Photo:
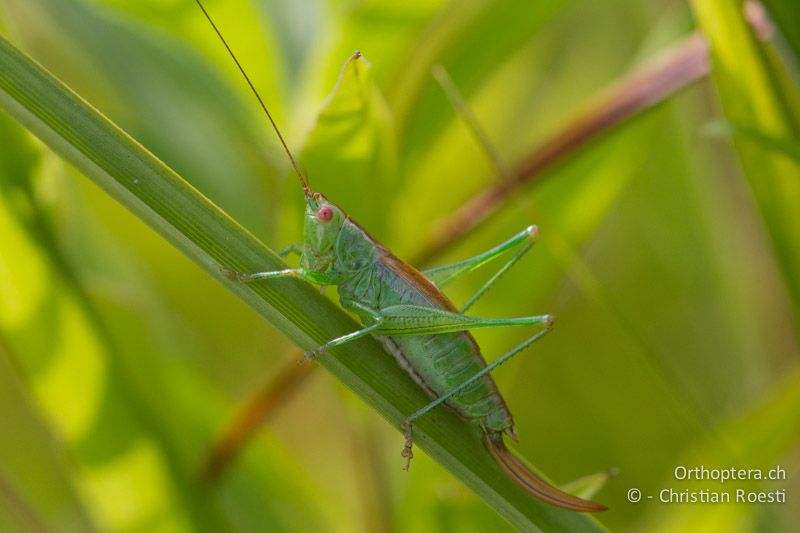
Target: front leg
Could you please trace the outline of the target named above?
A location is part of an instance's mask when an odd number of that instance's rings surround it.
[[[299,256],[302,255],[303,249],[303,245],[300,243],[293,243],[282,250],[277,254],[282,258],[286,258],[289,254],[293,253]]]
[[[249,273],[242,273],[227,267],[221,267],[222,273],[228,278],[234,281],[240,281],[247,282],[266,279],[274,279],[284,277],[299,277],[303,278],[305,273],[302,269],[287,269],[276,271]],[[278,254],[279,257],[284,258],[293,252],[298,255],[302,255],[302,244],[295,243],[281,250]]]
[[[259,272],[246,274],[222,266],[222,273],[230,279],[236,281],[249,282],[258,280],[284,278],[285,277],[303,277],[304,273],[303,269],[287,269],[276,271]]]
[[[234,281],[249,282],[260,280],[273,279],[288,277],[292,277],[305,278],[306,271],[301,268],[286,269],[275,271],[269,271],[250,273],[242,273],[227,267],[221,267],[222,273],[228,278]],[[287,254],[295,251],[294,245],[281,251],[280,256],[284,258]]]

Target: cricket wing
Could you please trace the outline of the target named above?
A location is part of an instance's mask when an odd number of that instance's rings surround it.
[[[416,292],[433,307],[453,312],[457,312],[457,308],[439,288],[417,269],[399,259],[386,249],[382,248],[382,253],[379,259],[380,263],[394,274],[405,281],[407,285],[413,287]]]

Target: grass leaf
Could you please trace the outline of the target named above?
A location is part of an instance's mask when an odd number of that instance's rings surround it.
[[[756,131],[763,138],[781,139],[787,142],[796,142],[800,129],[800,120],[794,112],[800,100],[800,89],[787,71],[786,66],[777,63],[770,51],[769,35],[760,35],[757,21],[746,19],[747,4],[731,0],[695,0],[692,5],[699,24],[711,43],[714,78],[725,115],[730,123],[735,124],[735,146],[772,239],[775,251],[793,297],[796,311],[800,312],[800,279],[796,274],[800,269],[800,218],[796,215],[800,200],[800,164],[787,153],[776,151],[761,140],[754,140],[751,135],[741,135],[741,131]]]
[[[250,287],[231,281],[222,274],[220,266],[246,271],[278,269],[285,266],[276,255],[154,156],[5,40],[0,38],[0,106],[148,224],[303,348],[310,349],[323,341],[353,330],[356,323],[309,285],[289,279]],[[598,523],[588,516],[557,509],[531,498],[514,484],[489,458],[479,441],[477,431],[450,413],[440,410],[418,423],[417,443],[517,527],[527,531],[539,530],[587,531],[601,529]],[[398,428],[404,416],[427,402],[426,396],[371,339],[354,343],[344,352],[337,351],[323,358],[321,363]]]

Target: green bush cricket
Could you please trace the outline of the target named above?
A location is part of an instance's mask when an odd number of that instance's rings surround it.
[[[464,419],[482,428],[486,450],[515,482],[532,495],[549,504],[574,511],[593,512],[606,510],[605,506],[576,497],[549,484],[534,473],[505,446],[503,434],[514,438],[513,419],[489,372],[537,341],[550,331],[554,320],[551,315],[493,319],[468,316],[464,314],[487,290],[531,248],[538,237],[538,228],[531,226],[496,247],[469,259],[421,272],[396,257],[332,202],[312,188],[295,160],[265,104],[229,46],[200,1],[196,1],[258,100],[300,180],[306,203],[303,242],[287,247],[280,255],[295,253],[300,256],[300,267],[268,272],[244,273],[223,269],[229,277],[248,283],[286,277],[295,277],[322,286],[337,286],[341,306],[358,316],[365,327],[332,340],[305,354],[306,358],[319,357],[329,350],[368,335],[374,336],[412,378],[432,399],[430,403],[408,416],[403,424],[405,443],[402,453],[408,470],[412,458],[413,422],[442,403]],[[536,333],[488,365],[470,331],[479,327],[538,326]],[[513,249],[517,252],[459,309],[440,291],[449,283]]]

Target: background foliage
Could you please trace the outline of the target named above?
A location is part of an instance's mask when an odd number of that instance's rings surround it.
[[[612,508],[599,519],[611,529],[727,528],[788,530],[800,511],[790,496],[798,491],[800,415],[798,251],[800,198],[797,9],[792,2],[767,1],[777,25],[766,41],[759,40],[754,10],[735,1],[676,1],[410,2],[275,1],[207,3],[308,169],[312,182],[403,258],[417,257],[447,217],[499,177],[430,74],[433,64],[444,65],[506,162],[512,167],[571,121],[584,117],[605,87],[699,27],[711,42],[712,75],[561,159],[531,185],[521,188],[473,232],[437,253],[436,262],[455,260],[495,244],[533,221],[543,230],[540,245],[474,308],[477,314],[503,316],[551,312],[559,317],[555,332],[495,375],[517,420],[520,452],[560,483],[614,466],[621,471],[596,497]],[[408,475],[400,471],[400,435],[323,371],[311,373],[283,396],[283,403],[214,486],[198,481],[212,441],[242,405],[297,357],[288,341],[117,203],[4,116],[0,116],[0,410],[10,436],[0,441],[0,530],[317,530],[480,531],[511,526],[422,453]],[[299,239],[300,194],[271,133],[195,5],[188,1],[1,0],[2,33],[117,123],[265,242],[276,249]],[[785,466],[789,504],[772,506],[671,506],[626,503],[626,489],[689,488],[671,479],[674,465]],[[339,95],[323,108],[343,62],[357,48],[373,66],[356,77],[345,75]],[[501,330],[477,335],[490,359],[525,333]],[[461,302],[482,282],[480,273],[448,291]]]

